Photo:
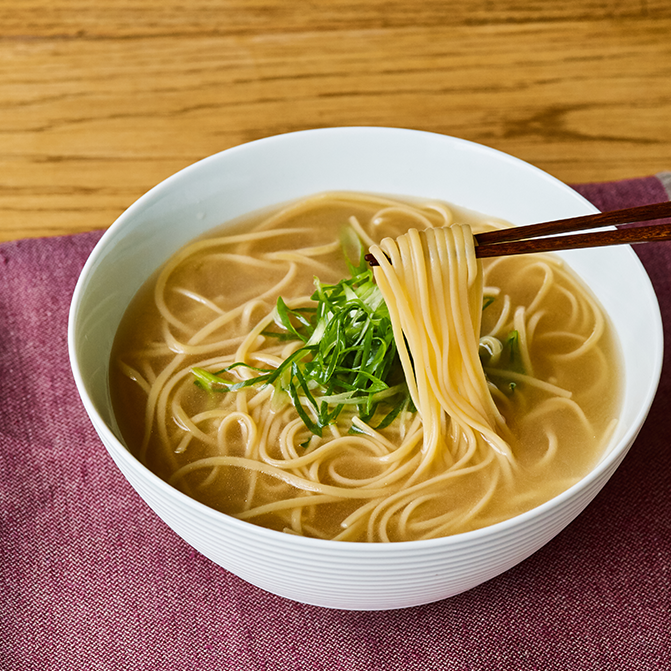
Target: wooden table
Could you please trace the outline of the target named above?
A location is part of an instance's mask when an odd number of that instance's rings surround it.
[[[70,233],[106,227],[139,196],[165,177],[200,158],[246,141],[286,131],[337,125],[384,125],[425,129],[484,143],[527,160],[567,182],[598,181],[640,176],[671,169],[671,2],[667,0],[421,0],[322,0],[105,0],[0,0],[0,240]]]

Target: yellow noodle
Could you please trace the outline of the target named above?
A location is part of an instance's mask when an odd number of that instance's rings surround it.
[[[429,538],[469,530],[500,521],[540,503],[576,481],[562,465],[575,459],[586,473],[613,428],[612,399],[603,407],[614,381],[612,349],[602,347],[608,325],[597,303],[553,256],[476,260],[472,230],[506,226],[502,221],[487,222],[436,201],[408,202],[382,196],[337,192],[304,199],[259,217],[254,226],[195,242],[178,252],[160,272],[139,312],[158,315],[158,323],[144,341],[133,335],[115,348],[119,376],[111,381],[115,397],[136,389],[133,403],[142,408],[131,447],[150,468],[190,495],[232,515],[288,533],[347,541],[387,542]],[[345,262],[336,262],[340,226],[355,232],[380,262],[374,276],[389,309],[397,348],[411,399],[388,428],[376,428],[376,419],[364,421],[347,409],[317,437],[310,434],[285,396],[270,386],[257,386],[230,393],[206,392],[197,388],[190,370],[196,366],[214,373],[237,361],[272,370],[301,346],[300,341],[279,342],[262,332],[276,329],[274,304],[280,294],[290,308],[310,308],[313,274],[328,282],[346,274]],[[258,294],[236,301],[222,279],[243,269],[242,284],[259,274]],[[507,338],[512,329],[518,331],[522,368],[506,370]],[[194,273],[200,267],[219,276],[212,289]],[[230,372],[230,380],[246,380],[258,373],[240,366]],[[587,457],[573,445],[599,433]],[[381,239],[388,224],[401,234],[394,239]],[[571,376],[586,370],[587,380],[575,385]],[[564,422],[572,425],[573,437],[561,432]],[[483,295],[495,301],[483,312]],[[531,481],[548,483],[538,492]]]

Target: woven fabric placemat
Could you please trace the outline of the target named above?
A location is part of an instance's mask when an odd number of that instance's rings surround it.
[[[0,668],[6,671],[162,670],[317,671],[430,671],[434,669],[473,671],[605,669],[671,669],[671,590],[671,372],[667,355],[660,389],[645,426],[621,467],[588,509],[561,534],[522,564],[473,590],[444,601],[405,610],[366,613],[329,610],[288,601],[247,584],[197,553],[161,522],[121,476],[96,435],[78,398],[68,362],[66,335],[68,307],[78,274],[101,232],[64,237],[27,240],[0,244]],[[601,209],[612,209],[668,200],[669,174],[639,179],[574,187]],[[636,247],[659,295],[667,339],[671,320],[671,242]]]

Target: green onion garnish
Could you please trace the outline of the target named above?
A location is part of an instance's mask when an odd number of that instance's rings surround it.
[[[291,309],[280,296],[275,309],[275,323],[279,330],[262,332],[265,337],[299,341],[304,343],[275,370],[261,369],[238,362],[213,374],[200,368],[192,368],[198,386],[213,392],[230,392],[254,385],[274,385],[277,392],[285,393],[306,426],[312,433],[321,436],[323,428],[336,421],[344,407],[356,412],[363,421],[370,422],[380,412],[382,417],[375,429],[387,428],[408,402],[409,396],[398,356],[387,307],[361,252],[361,261],[355,266],[348,258],[348,265],[354,276],[333,285],[324,284],[315,278],[314,309]],[[223,376],[239,365],[256,372],[256,376],[241,382],[232,382]]]

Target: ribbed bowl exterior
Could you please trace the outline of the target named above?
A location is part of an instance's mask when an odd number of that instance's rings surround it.
[[[658,306],[650,282],[631,249],[585,250],[584,256],[565,255],[574,268],[590,284],[611,318],[622,344],[625,387],[621,420],[605,456],[588,476],[564,493],[533,510],[491,527],[441,539],[387,544],[337,543],[279,533],[228,517],[193,500],[156,477],[129,453],[119,436],[110,401],[108,371],[113,336],[129,300],[152,272],[184,243],[213,226],[264,206],[320,191],[342,189],[436,197],[520,223],[575,216],[596,210],[568,187],[529,165],[491,149],[445,136],[397,129],[346,128],[290,134],[237,147],[199,162],[162,183],[139,200],[105,234],[84,268],[75,292],[70,313],[69,343],[73,372],[84,406],[112,458],[141,497],[174,531],[204,555],[245,580],[275,594],[309,604],[351,610],[375,610],[407,607],[431,602],[463,592],[511,568],[548,542],[585,508],[612,475],[636,437],[651,405],[661,370],[663,336]]]
[[[446,598],[468,590],[506,571],[538,550],[572,521],[589,503],[603,486],[617,466],[616,462],[587,486],[579,488],[551,506],[546,506],[533,514],[484,530],[436,540],[374,545],[343,543],[297,538],[253,526],[218,513],[192,500],[142,472],[113,445],[107,444],[108,449],[122,472],[148,505],[183,539],[214,562],[253,584],[270,592],[305,603],[338,609],[357,610],[377,610],[410,607]]]

